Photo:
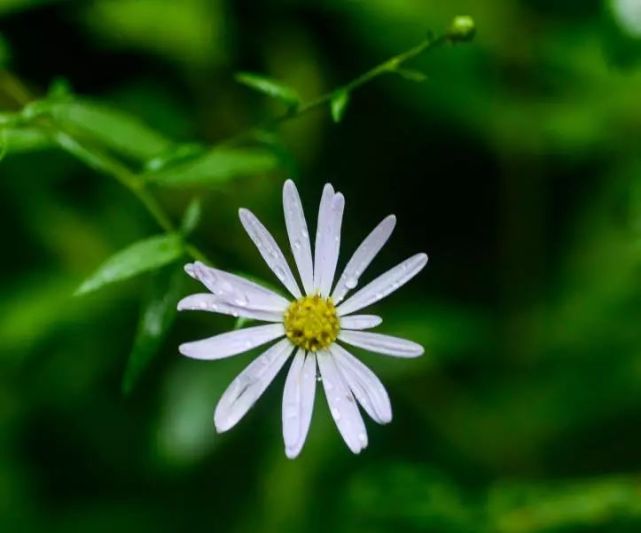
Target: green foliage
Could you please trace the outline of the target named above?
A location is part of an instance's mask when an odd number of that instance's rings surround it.
[[[208,152],[201,156],[189,161],[164,168],[157,172],[148,174],[147,179],[151,182],[166,186],[179,187],[201,185],[221,185],[235,178],[263,174],[272,171],[278,167],[279,162],[276,156],[272,151],[262,148],[231,148],[219,147]]]
[[[181,233],[186,236],[192,233],[198,225],[202,216],[202,203],[200,198],[194,198],[189,204],[183,216],[181,223]]]
[[[157,269],[179,259],[184,251],[181,235],[168,234],[150,237],[136,242],[119,251],[108,259],[87,279],[81,285],[76,292],[76,295],[82,295],[100,289],[106,285],[133,277],[141,273]]]
[[[427,80],[427,75],[420,71],[413,69],[402,68],[398,68],[393,71],[398,74],[402,77],[410,81],[419,82],[423,82]]]
[[[467,533],[632,533],[641,530],[639,459],[641,440],[640,290],[641,166],[639,152],[641,69],[638,19],[625,1],[417,2],[325,2],[238,5],[228,0],[98,0],[84,3],[55,0],[1,1],[0,86],[0,226],[5,244],[0,282],[0,523],[5,531],[165,531],[215,528],[222,532],[333,531]],[[233,433],[216,435],[211,419],[216,400],[257,352],[209,364],[178,356],[177,344],[249,325],[245,320],[194,311],[174,321],[182,280],[192,292],[205,290],[181,271],[183,259],[200,259],[282,291],[238,226],[237,207],[246,206],[258,214],[290,259],[281,206],[282,179],[295,175],[312,233],[322,184],[329,180],[347,196],[339,269],[367,232],[389,211],[398,214],[398,229],[364,276],[364,283],[415,250],[430,252],[431,262],[419,278],[367,311],[382,315],[381,332],[413,339],[427,347],[424,357],[404,361],[353,350],[385,383],[395,414],[386,428],[367,421],[370,446],[355,458],[343,448],[319,385],[309,439],[296,462],[284,458],[280,431],[284,369]],[[91,298],[71,298],[76,282],[111,253],[114,242],[135,243],[113,256],[82,286],[98,292]],[[239,65],[277,74],[301,92],[270,79],[244,72],[238,81],[268,98],[247,99],[247,91],[232,81]],[[335,128],[354,98],[363,104],[344,127]],[[477,24],[480,38],[467,46],[448,46],[471,38]],[[114,283],[147,271],[141,283]]]
[[[294,89],[270,78],[256,74],[247,72],[240,72],[235,75],[236,81],[257,91],[282,101],[288,106],[294,107],[298,106],[300,102],[300,98]]]
[[[136,335],[123,378],[122,389],[125,394],[130,394],[140,377],[152,361],[153,357],[157,354],[177,314],[177,304],[181,295],[182,280],[186,277],[182,268],[166,268],[155,274],[152,280],[152,286],[148,296],[143,304]]]
[[[348,91],[341,90],[332,96],[330,104],[332,118],[335,123],[337,123],[341,121],[346,111],[349,102],[350,96]]]
[[[111,108],[102,104],[97,104],[71,99],[70,101],[53,104],[50,110],[51,115],[59,126],[65,131],[76,132],[83,137],[87,137],[121,154],[143,161],[147,160],[169,149],[171,143],[161,135],[147,126],[139,119],[122,111]]]
[[[40,129],[31,127],[24,127],[22,128],[7,128],[2,130],[2,137],[0,140],[2,143],[2,150],[5,155],[17,153],[37,151],[50,148],[53,144],[48,135]]]

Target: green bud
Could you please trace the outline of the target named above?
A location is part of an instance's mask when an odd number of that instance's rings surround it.
[[[456,16],[451,23],[447,34],[452,42],[461,42],[470,41],[474,37],[476,30],[475,23],[472,17],[468,16]]]

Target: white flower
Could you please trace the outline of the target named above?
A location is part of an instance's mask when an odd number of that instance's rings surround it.
[[[313,260],[308,230],[297,189],[290,179],[284,183],[283,196],[285,220],[291,247],[303,287],[302,292],[277,242],[257,218],[248,210],[240,209],[239,214],[242,224],[268,265],[294,298],[289,300],[266,288],[238,276],[209,267],[199,262],[189,264],[184,268],[190,276],[200,281],[211,293],[189,295],[178,303],[178,310],[204,310],[269,322],[265,325],[249,327],[180,345],[180,352],[187,357],[210,360],[233,356],[273,341],[278,341],[246,367],[230,384],[215,409],[214,422],[218,433],[232,428],[258,399],[288,359],[294,353],[284,388],[282,419],[286,455],[292,459],[299,454],[306,439],[313,410],[318,368],[332,416],[347,445],[356,454],[367,446],[367,433],[357,402],[374,421],[384,425],[392,420],[391,405],[385,388],[371,370],[352,355],[337,341],[381,354],[407,358],[423,355],[423,347],[409,340],[367,331],[383,322],[378,316],[355,313],[393,292],[421,271],[428,259],[425,253],[416,254],[378,277],[345,300],[347,293],[356,287],[362,274],[388,239],[396,223],[394,215],[387,216],[365,239],[353,255],[334,286],[345,197],[329,184],[325,185],[320,204]]]

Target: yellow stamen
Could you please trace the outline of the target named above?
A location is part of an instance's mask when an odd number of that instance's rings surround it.
[[[303,297],[291,303],[284,315],[284,323],[286,334],[292,343],[308,351],[314,352],[329,347],[335,340],[340,329],[340,325],[335,306],[330,298],[325,299],[319,295],[312,295]]]

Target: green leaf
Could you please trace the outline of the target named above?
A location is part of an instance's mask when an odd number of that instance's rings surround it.
[[[428,79],[427,75],[420,71],[414,69],[398,68],[393,71],[398,74],[404,78],[410,81],[419,82],[423,82]]]
[[[194,198],[190,203],[185,211],[181,224],[181,233],[184,235],[189,235],[197,226],[201,218],[202,212],[202,203],[200,198]]]
[[[50,112],[54,119],[62,128],[83,134],[117,152],[130,157],[144,161],[153,157],[169,149],[171,145],[170,141],[146,125],[139,119],[122,111],[105,106],[76,100],[67,102],[57,103],[51,107]]]
[[[177,314],[177,306],[181,293],[181,287],[184,276],[182,269],[171,268],[161,270],[154,276],[151,289],[144,303],[131,353],[123,376],[122,387],[123,394],[130,394],[142,374],[158,352]]]
[[[164,169],[195,158],[205,153],[205,149],[201,145],[193,143],[187,143],[173,147],[169,150],[154,157],[145,162],[145,170],[150,173],[153,172],[158,172]]]
[[[113,255],[98,268],[79,288],[75,294],[79,295],[91,292],[111,283],[127,279],[144,272],[157,269],[174,261],[182,255],[183,249],[181,237],[175,234],[167,234],[152,237],[136,242]]]
[[[343,117],[350,99],[349,92],[342,90],[334,94],[331,100],[330,107],[331,105],[331,114],[333,119],[336,124],[341,121]]]
[[[300,102],[300,98],[295,90],[273,79],[256,74],[247,72],[240,72],[235,75],[236,81],[251,88],[269,96],[280,100],[290,106],[297,106]]]
[[[148,176],[148,180],[169,186],[204,185],[219,184],[241,176],[247,176],[266,173],[278,167],[279,163],[278,159],[272,151],[261,148],[224,148],[220,147],[207,153],[201,157]]]
[[[6,155],[14,153],[18,153],[36,151],[51,147],[53,143],[47,134],[36,128],[27,128],[14,128],[2,130],[0,142],[0,152],[4,151]]]

